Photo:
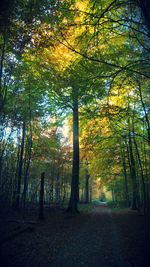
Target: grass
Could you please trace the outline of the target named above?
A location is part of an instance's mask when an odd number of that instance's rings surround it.
[[[93,205],[92,203],[84,204],[80,204],[82,203],[78,204],[79,210],[80,212],[85,213],[90,213],[92,211]]]
[[[124,212],[129,210],[129,208],[125,207],[111,207],[112,211],[116,213],[119,212]]]
[[[112,211],[118,213],[116,212],[121,212],[129,210],[129,206],[128,208],[124,203],[115,203],[111,201],[108,201],[107,203],[109,207],[110,207]]]
[[[90,213],[92,210],[93,206],[93,202],[91,203],[86,204],[84,203],[78,203],[78,208],[79,212],[84,213]],[[68,203],[64,203],[63,206],[64,209],[67,209],[68,205]]]

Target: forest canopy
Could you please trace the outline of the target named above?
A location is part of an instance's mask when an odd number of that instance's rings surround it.
[[[78,202],[87,203],[93,199],[103,196],[107,191],[111,192],[113,202],[129,206],[133,209],[143,208],[145,213],[149,211],[150,177],[150,69],[150,3],[146,0],[141,1],[131,0],[100,0],[96,1],[90,0],[8,0],[2,2],[0,14],[0,198],[2,205],[10,204],[19,209],[39,201],[39,190],[41,173],[45,173],[45,203],[67,203],[69,211],[78,212]]]

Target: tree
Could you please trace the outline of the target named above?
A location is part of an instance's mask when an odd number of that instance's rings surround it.
[[[61,144],[55,140],[56,133],[48,138],[42,134],[41,127],[37,135],[34,126],[37,122],[45,131],[43,119],[46,125],[50,115],[62,124],[64,119],[72,114],[73,149],[71,194],[68,209],[73,212],[78,212],[79,190],[79,167],[80,159],[79,154],[90,161],[89,170],[90,180],[86,172],[86,192],[88,192],[88,182],[95,176],[112,189],[113,194],[118,201],[128,200],[132,194],[135,204],[144,202],[144,207],[148,206],[148,174],[150,128],[149,123],[149,102],[148,98],[149,92],[149,34],[147,33],[149,17],[145,8],[148,4],[147,1],[101,1],[61,1],[49,1],[45,0],[29,1],[8,1],[8,10],[1,17],[5,23],[1,29],[1,60],[0,83],[1,119],[2,131],[0,155],[1,173],[1,185],[11,183],[6,167],[12,148],[14,157],[13,164],[13,170],[16,165],[16,181],[13,177],[13,188],[18,183],[18,196],[23,195],[24,203],[26,202],[29,178],[32,172],[36,174],[35,165],[39,165],[40,172],[43,172],[42,168],[48,168],[44,160],[51,160],[53,171],[50,171],[52,187],[57,191],[55,198],[60,199],[60,184],[63,179],[61,175],[64,164]],[[39,135],[41,149],[33,136]],[[145,18],[145,26],[141,16],[140,7]],[[46,146],[56,159],[52,160]],[[66,179],[69,188],[68,170]],[[20,180],[24,190],[20,191]],[[33,161],[34,168],[30,170],[30,166]],[[2,9],[6,10],[5,4]]]

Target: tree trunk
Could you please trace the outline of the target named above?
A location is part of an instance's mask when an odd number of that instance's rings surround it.
[[[112,197],[113,205],[115,205],[116,201],[116,196],[115,191],[113,186],[111,190]]]
[[[72,173],[71,190],[71,194],[67,211],[69,212],[78,213],[78,209],[79,193],[79,128],[78,109],[78,91],[74,92],[74,88],[73,91],[73,162]]]
[[[56,203],[60,203],[60,176],[59,169],[56,177],[55,186],[55,193],[56,191],[55,199]]]
[[[143,192],[143,198],[144,204],[143,202],[144,206],[144,213],[145,215],[146,207],[146,196],[145,181],[144,176],[142,163],[141,160],[139,151],[135,137],[132,139],[134,140],[134,144],[136,149],[138,160],[141,173],[142,188]]]
[[[85,179],[85,203],[89,203],[89,177],[88,168],[86,168]]]
[[[146,109],[142,94],[141,86],[139,81],[138,80],[138,85],[140,86],[138,86],[140,97],[140,98],[143,109],[144,112],[146,125],[147,131],[148,141],[150,145],[150,123],[147,110]]]
[[[144,161],[145,178],[145,183],[146,197],[146,209],[149,214],[149,177],[148,172],[149,174],[148,167],[147,155],[146,150],[146,144],[144,143],[143,153]]]
[[[142,12],[144,20],[144,22],[147,27],[149,35],[150,37],[150,4],[149,0],[137,0],[137,2]]]
[[[29,138],[28,145],[28,149],[27,147],[28,151],[28,155],[26,167],[24,177],[24,181],[23,196],[23,206],[25,210],[26,200],[26,198],[28,186],[29,172],[30,165],[31,161],[32,147],[32,132],[31,135]]]
[[[25,137],[26,125],[25,121],[23,121],[22,132],[21,148],[20,149],[19,163],[18,165],[17,180],[17,194],[16,198],[15,207],[17,209],[19,209],[20,205],[20,201],[21,185],[22,171],[23,161],[24,147]]]
[[[123,169],[124,177],[125,192],[125,197],[127,205],[130,206],[129,194],[128,183],[127,172],[126,161],[125,156],[125,152],[123,148],[121,148],[121,156]]]
[[[137,184],[136,177],[135,162],[134,158],[132,144],[131,133],[129,130],[129,136],[128,134],[129,140],[129,151],[130,167],[130,172],[132,183],[132,200],[131,207],[134,211],[135,210],[139,207],[137,205],[138,199],[138,195]]]
[[[45,173],[42,173],[41,176],[40,192],[39,203],[39,219],[42,220],[44,219],[44,185]]]
[[[1,51],[0,64],[0,116],[2,111],[3,111],[4,103],[4,99],[6,99],[6,86],[4,89],[3,86],[2,82],[3,74],[4,62],[5,54],[6,40],[6,36],[4,36],[3,39],[3,43],[1,49],[2,47]]]

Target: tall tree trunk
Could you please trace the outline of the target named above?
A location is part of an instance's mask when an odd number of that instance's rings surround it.
[[[92,202],[92,192],[93,194],[92,189],[92,185],[91,176],[90,178],[90,184],[89,197],[90,202]]]
[[[142,94],[141,85],[139,81],[138,80],[138,85],[140,86],[138,86],[140,97],[141,102],[145,117],[145,121],[144,122],[146,123],[147,133],[149,145],[150,143],[150,123],[147,110],[146,109]]]
[[[63,204],[66,200],[66,197],[67,193],[66,195],[67,187],[67,183],[65,181],[65,173],[64,176],[64,180],[62,184],[62,202]]]
[[[44,219],[44,184],[45,174],[44,171],[41,175],[40,191],[39,202],[39,219],[42,220]]]
[[[59,203],[60,201],[60,174],[58,169],[58,172],[56,176],[55,187],[55,193],[56,191],[55,199],[56,203]]]
[[[72,174],[71,189],[71,193],[68,207],[67,211],[75,213],[79,212],[78,211],[79,191],[79,127],[78,108],[78,91],[74,89],[73,90],[73,161]]]
[[[138,4],[142,12],[144,20],[144,22],[147,27],[149,35],[150,37],[150,4],[149,0],[137,0],[137,4]]]
[[[112,187],[111,191],[113,204],[114,206],[116,202],[116,196],[114,187]]]
[[[144,143],[143,153],[144,161],[145,178],[145,182],[146,198],[146,209],[149,214],[149,203],[150,205],[149,196],[149,177],[148,172],[149,174],[148,167],[147,155],[146,150],[146,144]]]
[[[18,171],[19,162],[20,154],[20,128],[18,128],[17,133],[17,141],[18,139],[17,143],[18,141],[17,150],[17,157],[15,169],[15,175],[13,183],[13,196],[12,205],[15,209],[16,202],[17,188]]]
[[[23,195],[23,206],[25,209],[26,202],[26,198],[28,186],[29,172],[30,165],[31,161],[32,147],[32,132],[31,130],[30,136],[28,142],[27,148],[28,152],[28,156],[25,170],[24,178],[24,182]]]
[[[87,165],[85,173],[85,203],[89,203],[89,179],[88,166],[88,162]]]
[[[3,74],[3,70],[4,60],[5,54],[6,40],[6,36],[4,36],[3,39],[3,43],[1,49],[2,47],[0,57],[0,116],[3,109],[4,103],[4,94],[3,89],[7,90],[4,88],[3,87],[2,80]],[[5,92],[6,94],[6,91]]]
[[[145,215],[146,205],[146,194],[145,183],[143,171],[143,168],[141,160],[139,151],[138,146],[134,135],[133,141],[134,139],[134,144],[136,149],[138,160],[141,173],[142,188],[143,194],[144,208],[144,213]]]
[[[53,203],[54,201],[54,182],[55,170],[54,163],[51,168],[51,172],[50,183],[50,202]]]
[[[25,137],[26,125],[25,121],[23,121],[22,132],[21,146],[20,151],[19,162],[18,166],[17,179],[17,194],[16,198],[15,207],[17,209],[19,209],[20,205],[20,201],[21,185],[22,172],[23,160],[24,149]]]
[[[129,151],[130,167],[130,172],[132,184],[132,200],[131,207],[134,211],[135,210],[139,207],[137,206],[138,200],[138,192],[137,185],[136,176],[135,161],[133,153],[132,142],[130,128],[129,130],[129,136],[128,134],[129,140]]]
[[[129,207],[130,205],[129,194],[128,183],[127,172],[126,161],[125,156],[125,152],[123,148],[121,148],[121,156],[123,169],[124,177],[125,192],[125,194],[126,202]]]

